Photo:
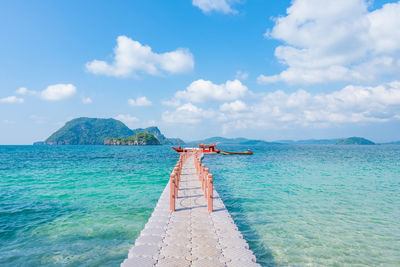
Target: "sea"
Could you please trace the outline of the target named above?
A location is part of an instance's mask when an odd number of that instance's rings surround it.
[[[236,146],[220,146],[224,150],[244,151],[250,148],[255,155],[206,155],[203,161],[213,174],[215,186],[236,223],[262,266],[400,266],[400,146],[392,145],[365,146],[313,145],[272,145]],[[167,146],[0,146],[0,266],[119,266],[150,216],[178,158],[178,154]]]

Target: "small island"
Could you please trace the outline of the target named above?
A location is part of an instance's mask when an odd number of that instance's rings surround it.
[[[375,145],[375,143],[367,139],[360,137],[351,137],[349,138],[341,139],[337,140],[336,144],[339,145]]]
[[[130,129],[125,124],[118,120],[114,119],[94,118],[80,117],[69,121],[62,127],[55,132],[49,137],[45,141],[35,142],[34,145],[102,145],[106,144],[111,145],[170,145],[177,144],[180,140],[177,138],[168,138],[163,135],[159,129],[155,126],[144,128]],[[151,135],[135,135],[139,133],[147,133]],[[109,138],[111,140],[104,141]]]
[[[105,138],[104,143],[104,145],[127,145],[131,146],[142,145],[161,145],[160,141],[152,134],[148,133],[139,133],[127,138]]]

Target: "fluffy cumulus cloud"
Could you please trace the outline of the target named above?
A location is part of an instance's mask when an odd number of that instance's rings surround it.
[[[173,111],[167,111],[163,112],[162,117],[163,120],[168,123],[176,123],[191,124],[195,124],[200,122],[205,118],[211,118],[214,114],[215,113],[211,110],[205,110],[196,106],[191,103],[187,103],[178,107]]]
[[[128,99],[128,101],[129,105],[134,106],[151,106],[152,104],[152,102],[148,100],[144,95],[143,97],[139,97],[135,100],[136,99]]]
[[[177,107],[172,111],[165,111],[162,117],[165,122],[172,123],[185,123],[192,124],[201,123],[211,118],[219,123],[224,131],[239,129],[283,129],[303,127],[312,128],[330,128],[348,124],[367,123],[380,123],[400,120],[400,81],[395,81],[390,83],[374,86],[349,85],[339,90],[327,93],[311,93],[304,90],[299,90],[289,93],[280,90],[259,94],[255,97],[249,97],[247,103],[241,100],[237,100],[221,104],[218,109],[208,109],[188,103]]]
[[[136,125],[134,124],[140,120],[136,117],[132,116],[129,114],[120,114],[113,118],[120,121],[127,125],[129,127],[134,127],[132,126]]]
[[[51,85],[49,86],[44,90],[40,92],[40,96],[45,100],[52,101],[56,101],[65,99],[69,98],[75,94],[77,90],[75,86],[71,84],[54,84],[56,85]]]
[[[243,101],[237,100],[236,101],[228,103],[225,103],[220,106],[220,110],[222,111],[235,112],[246,110],[247,108],[246,104]]]
[[[386,122],[400,119],[400,82],[396,81],[391,83],[375,86],[357,86],[349,85],[340,90],[328,93],[314,94],[301,90],[291,93],[286,93],[280,90],[264,94],[261,96],[260,100],[241,112],[231,114],[226,112],[219,116],[223,122],[225,129],[230,128],[256,128],[260,127],[269,128],[321,127],[332,127],[340,124],[353,123],[376,122]],[[233,110],[227,105],[225,110],[221,107],[221,111],[228,110]]]
[[[35,95],[38,93],[35,91],[30,90],[26,89],[28,88],[22,87],[16,90],[16,94],[23,95]]]
[[[237,1],[229,0],[192,0],[192,4],[197,7],[201,9],[203,12],[207,14],[213,11],[224,13],[226,14],[231,13],[235,14],[238,12],[234,9],[233,9],[231,5]]]
[[[117,39],[117,45],[114,50],[114,61],[110,63],[100,60],[94,60],[86,64],[87,70],[95,74],[100,74],[112,76],[119,76],[121,77],[133,75],[135,76],[139,73],[146,73],[152,75],[159,75],[163,73],[182,73],[190,71],[194,68],[194,61],[193,56],[189,50],[181,48],[170,52],[160,53],[153,52],[151,46],[143,45],[139,42],[131,39],[126,36],[119,36]]]
[[[300,83],[307,84],[337,81],[355,81],[360,82],[373,80],[381,75],[397,73],[400,66],[400,36],[398,32],[400,25],[400,2],[389,4],[385,4],[382,8],[369,12],[366,0],[295,0],[287,10],[287,15],[276,18],[274,27],[266,32],[266,37],[280,40],[285,44],[278,46],[275,50],[275,55],[280,62],[287,65],[287,69],[276,75],[260,75],[257,80],[261,83],[268,83],[281,81],[293,84]]]
[[[183,91],[176,92],[174,97],[177,99],[183,99],[192,102],[220,101],[225,101],[234,100],[245,96],[249,92],[247,87],[240,82],[239,80],[227,81],[223,84],[215,84],[210,81],[201,79],[193,82]]]
[[[24,103],[24,99],[23,98],[19,98],[15,96],[7,96],[9,97],[0,98],[0,103],[6,103],[15,104],[15,103],[19,104]]]
[[[179,99],[173,98],[174,99],[167,100],[163,100],[162,103],[164,106],[174,107],[178,107],[177,106],[181,105],[181,101]]]

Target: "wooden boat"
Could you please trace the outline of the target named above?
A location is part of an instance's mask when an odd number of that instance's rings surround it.
[[[217,154],[221,151],[217,149],[216,148],[216,144],[210,145],[199,144],[198,148],[193,147],[191,148],[181,148],[180,139],[179,141],[179,147],[172,147],[175,151],[179,153],[184,152],[199,150],[205,154]]]
[[[252,155],[253,153],[249,148],[248,151],[244,152],[232,152],[220,150],[221,154],[226,155]]]
[[[175,151],[179,153],[184,152],[192,151],[196,148],[181,148],[180,146],[178,147],[172,147]]]
[[[220,150],[216,149],[216,144],[210,145],[199,144],[199,150],[203,152],[205,154],[216,154],[220,153]]]

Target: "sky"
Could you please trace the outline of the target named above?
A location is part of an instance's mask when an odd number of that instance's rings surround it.
[[[22,1],[0,1],[0,144],[28,144],[45,139],[71,119],[81,117],[116,118],[132,129],[156,125],[168,137],[179,137],[185,140],[194,140],[214,136],[255,138],[269,141],[290,139],[294,140],[362,136],[377,142],[400,140],[400,15],[400,2],[379,0],[300,0],[286,1],[245,0],[113,1]]]

